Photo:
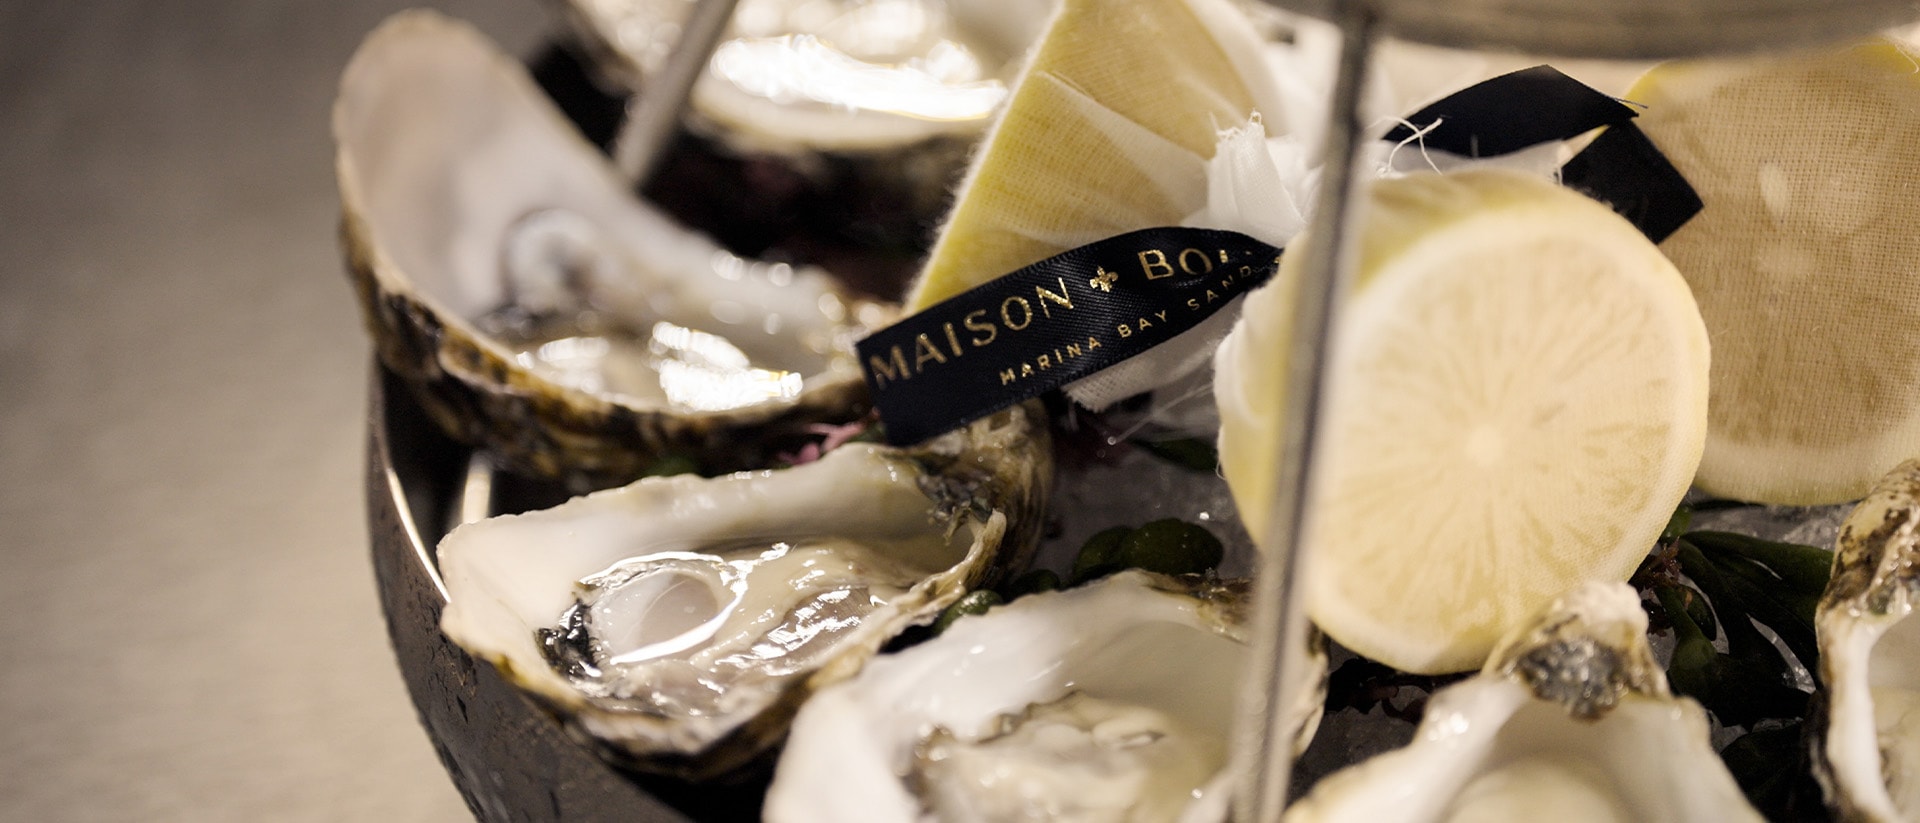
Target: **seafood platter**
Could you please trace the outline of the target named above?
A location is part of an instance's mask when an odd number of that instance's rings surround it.
[[[367,480],[374,562],[396,657],[430,740],[478,820],[808,821],[1865,820],[1920,820],[1920,623],[1905,623],[1920,589],[1920,231],[1920,146],[1920,55],[1893,25],[1913,10],[1884,3],[1790,27],[1784,0],[1722,38],[1761,33],[1793,48],[1681,59],[1666,40],[1583,50],[1615,34],[1568,23],[1532,44],[1558,59],[1450,47],[1484,42],[1483,22],[1557,3],[1476,3],[1414,38],[1422,4],[1373,3],[1377,18],[1229,0],[567,0],[554,8],[567,33],[528,63],[443,14],[406,11],[372,31],[345,69],[333,115],[345,266],[374,345]],[[650,146],[629,127],[668,95],[677,127]],[[686,47],[718,5],[714,43]],[[1256,814],[1249,785],[1286,800]]]

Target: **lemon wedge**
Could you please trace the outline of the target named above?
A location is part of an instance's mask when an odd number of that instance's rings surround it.
[[[1084,244],[1141,228],[1176,224],[1206,203],[1206,160],[1213,154],[1219,130],[1245,123],[1269,85],[1251,29],[1224,0],[1065,0],[1024,68],[1014,90],[957,191],[957,202],[905,304],[914,312],[1014,270]]]
[[[1329,635],[1353,650],[1400,669],[1425,674],[1478,667],[1499,637],[1579,582],[1626,580],[1660,533],[1695,473],[1706,428],[1708,343],[1686,283],[1651,242],[1603,205],[1534,176],[1491,170],[1380,181],[1370,189],[1353,292],[1337,328],[1308,533],[1307,612]],[[1216,395],[1222,418],[1219,456],[1233,495],[1253,535],[1265,534],[1280,419],[1279,398],[1299,255],[1290,255],[1273,282],[1249,296],[1241,321],[1216,356]]]
[[[1696,484],[1715,495],[1775,504],[1825,504],[1858,498],[1891,467],[1920,453],[1920,234],[1913,223],[1920,207],[1920,64],[1889,40],[1876,40],[1836,50],[1763,60],[1665,64],[1647,73],[1626,95],[1648,107],[1637,123],[1698,191],[1705,209],[1661,245],[1692,287],[1714,345],[1707,443]]]

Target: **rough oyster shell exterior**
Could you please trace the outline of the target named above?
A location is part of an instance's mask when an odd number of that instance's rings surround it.
[[[993,584],[1006,570],[1025,564],[1035,544],[1052,472],[1049,445],[1035,408],[1015,407],[912,450],[853,443],[797,468],[708,477],[647,478],[629,486],[580,497],[553,509],[490,519],[458,528],[440,543],[439,556],[449,595],[441,630],[475,657],[487,662],[611,759],[636,770],[694,779],[715,778],[750,762],[779,741],[796,709],[816,690],[853,675],[899,631],[928,622],[970,589]],[[626,560],[699,551],[705,546],[755,538],[799,541],[814,535],[886,542],[916,535],[932,538],[944,563],[838,635],[826,650],[797,663],[767,655],[769,674],[741,677],[705,712],[668,714],[631,700],[592,692],[558,669],[544,632],[558,624],[587,578]],[[789,608],[777,585],[768,599],[742,599],[719,609],[722,618],[756,621],[763,607]],[[747,633],[745,656],[766,656],[763,636]]]
[[[1830,581],[1817,607],[1815,624],[1820,651],[1820,688],[1810,712],[1813,772],[1837,818],[1850,821],[1909,821],[1920,813],[1920,729],[1900,721],[1901,708],[1920,696],[1920,623],[1908,622],[1916,602],[1920,602],[1920,460],[1909,460],[1881,479],[1840,525]]]
[[[1549,808],[1595,812],[1593,819],[1630,819],[1652,821],[1760,821],[1709,743],[1706,714],[1694,700],[1673,697],[1645,636],[1648,621],[1631,586],[1590,582],[1556,601],[1530,623],[1503,640],[1479,675],[1441,690],[1431,698],[1413,743],[1330,775],[1287,811],[1286,822],[1448,820],[1451,813],[1496,811],[1520,817],[1486,819],[1536,819]]]
[[[461,218],[460,191],[512,164],[519,179],[552,180],[561,191],[531,191],[511,180],[498,185],[527,203],[487,206],[494,211],[525,213],[560,205],[604,218],[630,257],[655,270],[634,276],[713,275],[714,267],[753,268],[650,210],[630,195],[610,166],[545,99],[520,66],[471,27],[427,11],[398,14],[369,36],[346,70],[334,112],[337,169],[343,210],[341,233],[347,264],[381,363],[402,377],[437,423],[458,439],[493,450],[515,471],[568,481],[575,489],[602,487],[638,477],[665,455],[686,458],[708,473],[760,467],[814,439],[808,426],[857,420],[871,408],[850,349],[863,321],[882,322],[888,311],[840,296],[820,272],[796,271],[782,283],[739,283],[740,290],[763,285],[792,292],[744,302],[753,305],[780,303],[808,317],[812,336],[831,366],[808,377],[799,395],[714,412],[645,407],[557,382],[525,366],[442,298],[428,293],[394,247],[397,242],[456,245],[459,231],[488,231],[490,227],[443,227],[435,238],[404,237],[416,225],[389,225],[396,206],[382,207],[380,174],[411,157],[413,166],[444,164],[443,192],[440,214],[409,217],[422,226]],[[380,142],[422,129],[405,148],[384,148]],[[506,156],[486,141],[522,141]],[[496,136],[484,128],[505,123]],[[497,154],[477,156],[489,145]]]

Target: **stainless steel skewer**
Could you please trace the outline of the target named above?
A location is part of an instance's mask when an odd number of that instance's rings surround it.
[[[1241,696],[1239,717],[1246,719],[1233,746],[1237,785],[1232,818],[1239,823],[1276,823],[1289,800],[1294,734],[1289,710],[1301,697],[1292,670],[1306,659],[1307,623],[1302,582],[1310,558],[1303,548],[1311,501],[1311,474],[1326,386],[1328,348],[1347,289],[1356,235],[1355,192],[1362,181],[1357,173],[1362,126],[1358,104],[1366,82],[1377,19],[1370,2],[1339,3],[1334,19],[1344,34],[1323,150],[1323,170],[1309,239],[1297,253],[1306,254],[1294,315],[1288,363],[1272,365],[1285,368],[1282,436],[1274,460],[1278,473],[1257,584],[1254,656]]]
[[[739,0],[698,0],[682,27],[682,32],[666,62],[646,79],[635,101],[631,104],[614,144],[613,154],[616,165],[637,188],[647,182],[659,157],[672,137],[692,88],[719,42]]]

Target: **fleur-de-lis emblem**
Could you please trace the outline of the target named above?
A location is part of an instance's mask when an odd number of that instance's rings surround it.
[[[1105,292],[1110,292],[1113,283],[1119,279],[1117,275],[1097,266],[1095,276],[1089,280],[1091,286]]]

